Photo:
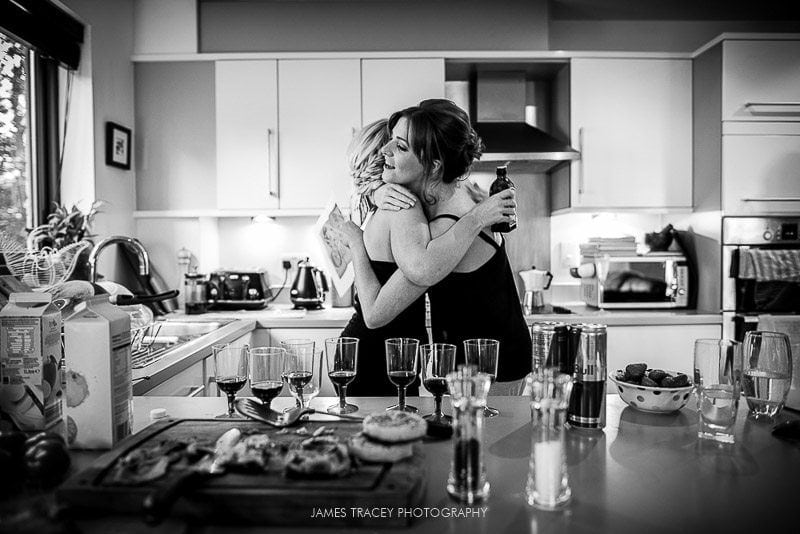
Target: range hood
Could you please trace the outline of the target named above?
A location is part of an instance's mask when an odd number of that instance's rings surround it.
[[[531,84],[526,82],[525,72],[492,72],[477,72],[475,97],[476,109],[474,127],[484,142],[486,149],[481,158],[480,162],[525,162],[527,167],[532,167],[532,172],[547,172],[562,162],[580,159],[580,153],[564,142],[560,141],[538,127],[537,112],[540,116],[547,108],[546,103],[533,91],[532,99],[526,98]],[[537,105],[525,105],[532,100]]]

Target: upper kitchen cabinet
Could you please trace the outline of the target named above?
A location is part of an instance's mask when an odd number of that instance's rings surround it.
[[[581,152],[581,159],[554,171],[552,175],[552,210],[565,208],[588,209],[630,208],[649,209],[690,208],[692,203],[692,107],[691,60],[685,59],[576,58],[571,61],[569,126],[573,146]]]
[[[262,209],[279,207],[278,143],[278,84],[276,60],[216,61],[215,82],[216,92],[217,204],[218,209]]]
[[[388,116],[395,111],[414,105],[425,99],[434,98],[443,98],[445,94],[445,68],[443,58],[422,58],[418,59],[362,59],[362,115],[363,125]]]
[[[800,41],[792,40],[729,40],[724,42],[722,62],[723,81],[722,86],[722,120],[749,121],[800,121]]]
[[[323,207],[332,197],[341,206],[348,206],[352,185],[346,162],[346,151],[354,133],[361,126],[361,72],[359,59],[298,60],[278,60],[278,103],[280,127],[279,135],[280,209],[286,209]]]

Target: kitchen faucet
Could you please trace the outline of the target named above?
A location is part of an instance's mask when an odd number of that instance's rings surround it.
[[[97,274],[96,265],[100,252],[106,247],[113,244],[121,244],[127,246],[137,254],[139,261],[139,274],[143,276],[149,275],[150,271],[150,261],[149,254],[139,240],[131,237],[123,236],[111,236],[104,239],[94,246],[88,258],[89,272],[89,281],[93,283],[96,282]]]

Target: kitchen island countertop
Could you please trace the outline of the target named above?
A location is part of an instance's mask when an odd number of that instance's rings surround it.
[[[787,531],[796,501],[796,482],[800,477],[800,450],[770,435],[770,426],[745,418],[746,404],[742,399],[735,433],[736,443],[731,446],[700,442],[697,438],[697,415],[692,402],[677,414],[665,415],[643,413],[626,406],[617,395],[609,395],[607,425],[604,432],[567,431],[567,462],[573,499],[561,512],[538,511],[525,504],[525,488],[531,437],[529,403],[525,397],[495,397],[491,399],[502,415],[485,421],[485,447],[488,478],[492,486],[489,502],[476,506],[487,509],[481,518],[420,518],[407,530],[420,533],[465,532],[519,533],[564,532],[743,532]],[[149,423],[148,415],[151,408],[165,408],[172,417],[209,418],[225,410],[224,397],[194,398],[138,397],[134,399],[135,429],[140,430]],[[421,507],[428,509],[462,508],[449,499],[445,490],[453,442],[442,441],[423,444],[427,467],[427,494]],[[145,528],[140,518],[102,517],[77,521],[83,532],[91,533],[123,528],[130,532]],[[264,527],[239,527],[189,526],[172,519],[169,528],[192,532],[264,532]],[[384,409],[390,398],[351,398],[362,413]],[[301,532],[384,532],[380,528],[354,529],[303,528]],[[99,456],[98,452],[75,452],[76,466],[84,466]],[[426,414],[433,407],[431,398],[408,399]],[[332,398],[318,398],[311,403],[320,408],[334,402]],[[274,402],[277,409],[294,401],[290,397],[280,397]],[[783,412],[779,417],[798,419],[797,413]],[[300,532],[296,529],[273,529],[269,532]]]

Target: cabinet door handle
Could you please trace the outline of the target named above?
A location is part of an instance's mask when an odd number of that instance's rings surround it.
[[[578,150],[581,154],[580,163],[580,169],[578,177],[578,195],[584,195],[585,185],[584,179],[585,171],[585,162],[584,139],[584,128],[579,126],[578,131]]]
[[[272,197],[278,198],[280,193],[279,186],[279,179],[276,165],[273,164],[272,145],[272,140],[274,132],[270,127],[267,131],[267,144],[268,166],[268,170],[269,176],[268,180],[269,194]]]
[[[796,101],[788,101],[784,102],[747,102],[744,104],[744,108],[754,114],[764,113],[767,114],[778,114],[795,115],[800,114],[800,102]],[[796,108],[791,110],[779,110],[774,108]],[[760,107],[767,109],[761,110],[755,109]]]
[[[742,198],[741,200],[744,202],[800,202],[800,197],[752,197],[748,198]]]

